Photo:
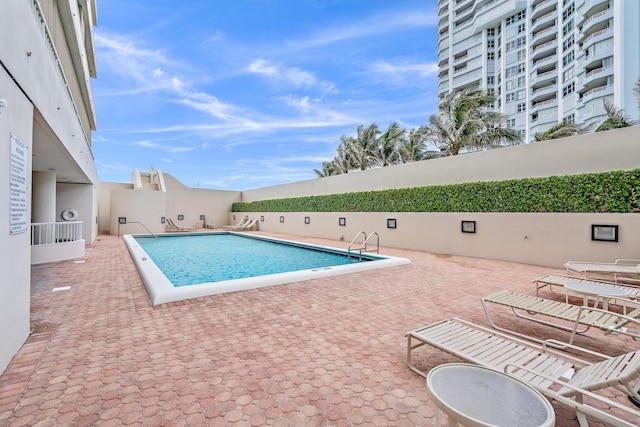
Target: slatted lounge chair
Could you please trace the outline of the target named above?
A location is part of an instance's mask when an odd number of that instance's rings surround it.
[[[640,306],[637,301],[625,300],[627,314],[623,314],[586,306],[581,306],[542,298],[535,296],[516,293],[504,290],[482,298],[481,301],[488,321],[493,328],[529,339],[533,338],[499,326],[492,320],[486,303],[493,303],[509,307],[517,317],[572,332],[568,343],[572,344],[577,334],[584,334],[592,327],[600,329],[607,333],[616,333],[629,336],[635,340],[640,339]],[[568,326],[547,320],[539,318],[558,319],[574,325]]]
[[[553,286],[564,287],[568,283],[574,282],[585,283],[593,283],[623,290],[627,293],[629,299],[636,300],[640,300],[640,287],[632,286],[627,286],[617,285],[610,282],[593,279],[585,279],[564,275],[548,274],[533,281],[536,285],[536,296],[539,296],[539,290],[547,286],[552,293],[565,295],[565,292],[553,292]]]
[[[234,225],[227,226],[223,226],[222,228],[227,229],[231,229],[241,227],[245,225],[250,222],[250,221],[248,216],[245,216],[238,224]]]
[[[241,226],[234,226],[229,228],[230,230],[237,231],[257,230],[258,223],[255,219],[249,221]]]
[[[640,283],[640,259],[618,259],[613,263],[591,262],[568,261],[565,265],[568,273],[573,272],[581,273],[585,279],[593,274],[611,276],[616,284],[620,280]]]
[[[196,227],[180,227],[175,224],[170,218],[166,218],[166,221],[168,225],[166,228],[167,231],[175,231],[179,232],[194,231]]]
[[[610,357],[579,347],[549,340],[538,344],[493,330],[455,318],[440,321],[407,333],[407,364],[411,370],[425,377],[426,373],[414,366],[411,357],[414,350],[427,344],[465,361],[510,374],[534,387],[548,398],[575,409],[581,427],[589,426],[586,416],[609,425],[630,426],[635,425],[610,413],[588,404],[594,399],[632,419],[640,420],[640,412],[634,409],[593,392],[611,387],[625,394],[631,399],[640,399],[638,392],[640,373],[640,350],[614,357]],[[566,351],[559,350],[556,345],[563,345],[573,352],[581,352],[602,361],[591,363],[580,359]],[[583,402],[586,395],[588,402]]]

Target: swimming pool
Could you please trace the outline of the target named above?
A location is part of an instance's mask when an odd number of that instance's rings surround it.
[[[154,238],[147,235],[127,235],[123,237],[150,297],[153,305],[210,295],[294,282],[410,263],[408,259],[364,253],[361,260],[339,249],[253,235],[244,233],[224,232],[197,233],[164,234]]]

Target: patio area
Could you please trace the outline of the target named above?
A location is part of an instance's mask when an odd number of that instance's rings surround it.
[[[407,331],[453,316],[488,326],[479,298],[505,288],[535,295],[534,279],[549,273],[565,273],[561,269],[381,247],[381,253],[411,259],[408,265],[200,298],[153,307],[122,239],[112,236],[100,236],[81,259],[32,267],[31,335],[0,379],[0,425],[156,425],[393,426],[435,425],[435,407],[428,397],[424,378],[410,371],[405,362]],[[627,337],[606,335],[595,329],[577,338],[575,344],[610,355],[632,351],[640,345]],[[416,351],[414,362],[425,370],[441,364],[461,361],[452,356],[426,346]],[[568,333],[513,318],[514,329],[529,335],[567,340]],[[256,232],[258,234],[342,248],[349,243],[321,239]],[[557,426],[578,426],[574,413],[555,404]],[[609,389],[601,394],[631,406],[624,395]],[[540,296],[564,300],[551,294],[545,287]],[[52,290],[69,286],[69,290]]]

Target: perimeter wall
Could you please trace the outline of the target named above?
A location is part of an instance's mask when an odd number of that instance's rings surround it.
[[[640,258],[640,214],[575,213],[320,213],[235,212],[229,214],[229,224],[246,215],[260,220],[259,229],[263,231],[335,239],[337,247],[345,248],[360,231],[379,233],[381,245],[413,249],[445,254],[470,256],[559,267],[569,260],[612,261],[618,258]],[[242,202],[283,198],[470,182],[553,176],[640,168],[640,126],[628,128],[567,138],[382,168],[283,185],[243,191]],[[593,224],[618,225],[618,242],[594,241],[591,236]],[[460,221],[476,221],[476,233],[462,233]],[[387,228],[387,219],[396,219],[396,229]],[[343,217],[345,226],[338,225]]]

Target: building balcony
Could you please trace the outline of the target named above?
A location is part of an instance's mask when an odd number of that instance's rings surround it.
[[[533,20],[537,19],[540,16],[545,14],[552,10],[556,10],[557,0],[541,0],[539,1],[534,1],[531,7],[530,18]]]
[[[552,82],[554,83],[548,85],[536,88],[532,88],[531,93],[530,100],[534,103],[541,102],[553,98],[557,97],[557,86],[556,82]]]
[[[545,108],[557,107],[557,96],[554,94],[548,97],[548,99],[541,100],[536,102],[532,102],[532,106],[531,108],[532,112],[539,110],[544,107]]]
[[[558,45],[555,36],[553,39],[541,44],[536,45],[532,46],[532,60],[535,60],[539,58],[545,57],[552,53],[555,54]]]
[[[581,91],[587,91],[591,89],[596,87],[600,87],[606,84],[609,78],[613,72],[613,66],[608,66],[606,67],[602,66],[597,68],[592,69],[584,74],[584,76],[581,76],[579,80],[579,86]]]
[[[551,64],[552,68],[545,71],[544,69],[539,69],[535,72],[531,73],[529,85],[536,85],[545,86],[547,82],[551,81],[557,78],[558,74],[557,68],[555,64]]]
[[[604,85],[597,87],[591,89],[585,92],[580,93],[579,98],[580,102],[586,102],[592,99],[604,97],[613,94],[613,85],[604,84]]]
[[[532,32],[536,32],[557,24],[557,14],[555,10],[553,10],[541,16],[532,22],[530,28]]]
[[[584,16],[585,20],[580,23],[578,23],[578,27],[581,33],[585,33],[594,32],[593,27],[600,25],[604,23],[608,23],[609,19],[613,19],[613,12],[611,8],[607,7],[607,9],[597,12],[590,16]]]
[[[494,27],[504,19],[520,11],[526,10],[527,6],[527,1],[523,0],[508,0],[506,1],[490,3],[477,11],[473,24],[473,34],[480,32],[484,29]]]
[[[583,15],[585,20],[596,13],[605,9],[609,7],[609,2],[612,0],[585,0],[583,5],[577,4],[577,8],[578,16]]]
[[[440,35],[438,44],[438,48],[441,49],[442,49],[449,46],[449,43],[450,39],[448,35],[448,31],[447,31],[445,36],[444,37],[441,33]]]
[[[557,54],[553,53],[552,54],[539,58],[532,60],[532,65],[536,68],[537,68],[541,66],[546,65],[553,61],[553,62],[557,61]]]
[[[609,37],[613,36],[612,28],[606,27],[589,34],[583,34],[578,41],[579,46],[583,49],[587,49],[591,45],[596,42]]]
[[[551,26],[543,29],[537,32],[531,32],[531,38],[530,42],[532,46],[542,43],[546,43],[548,41],[556,38],[557,27],[555,24]]]

